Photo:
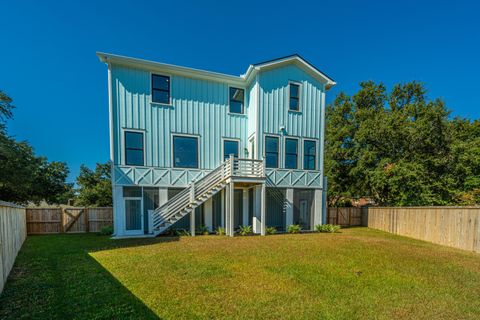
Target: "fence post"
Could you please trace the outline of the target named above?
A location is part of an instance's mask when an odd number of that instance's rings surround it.
[[[64,212],[64,208],[61,208],[60,211],[60,233],[65,233],[65,221],[64,217],[65,213]]]
[[[85,228],[85,232],[88,233],[90,228],[89,227],[89,210],[86,206],[84,209]]]

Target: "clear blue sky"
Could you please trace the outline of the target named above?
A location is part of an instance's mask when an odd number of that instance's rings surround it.
[[[12,97],[17,107],[14,120],[8,123],[9,132],[22,140],[28,140],[35,148],[37,153],[47,156],[50,160],[67,161],[71,171],[70,181],[78,174],[80,164],[84,163],[93,168],[96,162],[106,162],[109,156],[107,88],[107,67],[98,61],[95,52],[102,51],[237,75],[245,72],[249,64],[294,53],[298,53],[336,80],[339,85],[327,93],[327,103],[339,92],[355,93],[361,80],[383,81],[390,89],[393,83],[417,80],[425,83],[432,98],[441,97],[456,116],[480,119],[480,18],[480,5],[470,1],[314,1],[263,2],[259,1],[96,1],[60,2],[15,0],[2,2],[0,66],[0,88]]]

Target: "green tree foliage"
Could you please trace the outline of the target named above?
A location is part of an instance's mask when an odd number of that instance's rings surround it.
[[[97,163],[94,171],[83,165],[81,167],[79,176],[77,177],[78,195],[75,204],[81,206],[92,206],[103,207],[112,206],[112,197],[111,174],[111,166],[109,162],[108,163],[102,164]]]
[[[353,197],[366,196],[374,198],[379,204],[404,206],[409,205],[436,205],[480,203],[480,122],[461,119],[449,120],[449,112],[442,100],[429,100],[422,84],[415,82],[397,85],[388,93],[384,85],[369,81],[361,83],[359,91],[351,97],[341,92],[327,110],[326,147],[325,168],[329,181],[329,197],[331,204],[343,197]]]
[[[36,156],[33,149],[28,143],[23,141],[19,142],[7,134],[5,123],[6,120],[12,118],[12,99],[0,90],[0,199],[6,201],[24,204],[28,202],[38,203],[43,200],[51,204],[58,204],[65,203],[74,196],[73,189],[73,184],[65,183],[69,172],[67,165],[62,162],[48,162],[46,158]]]

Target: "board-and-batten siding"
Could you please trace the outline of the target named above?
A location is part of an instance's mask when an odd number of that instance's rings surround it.
[[[322,127],[321,118],[321,114],[323,106],[324,85],[322,84],[300,68],[294,65],[289,65],[262,72],[259,76],[259,82],[260,86],[259,95],[259,101],[260,111],[263,121],[260,122],[260,132],[267,134],[281,134],[280,127],[285,125],[286,131],[286,136],[292,136],[306,138],[320,139]],[[288,110],[289,104],[289,81],[297,82],[301,84],[300,105],[300,112],[292,112]],[[283,138],[280,147],[280,163],[283,164]],[[259,143],[262,150],[258,150],[263,153],[263,143]],[[317,141],[317,149],[319,152],[319,141]],[[316,164],[318,169],[319,163]]]
[[[207,169],[213,169],[221,163],[222,143],[222,138],[234,138],[241,139],[240,150],[243,157],[243,150],[246,146],[248,124],[246,115],[228,115],[228,84],[171,75],[171,88],[172,106],[167,106],[150,103],[151,72],[120,66],[113,65],[112,71],[113,118],[114,123],[114,163],[123,165],[122,144],[122,129],[132,129],[145,130],[145,136],[146,166],[164,167],[172,167],[172,156],[171,151],[172,133],[199,135],[200,161],[200,168]],[[248,114],[248,95],[246,91],[245,98],[245,113]]]

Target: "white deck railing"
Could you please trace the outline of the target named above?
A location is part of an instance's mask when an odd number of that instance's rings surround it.
[[[231,156],[220,165],[220,166],[213,170],[197,181],[192,181],[189,186],[173,197],[153,212],[153,229],[158,229],[161,224],[179,215],[183,216],[187,214],[186,210],[189,206],[193,211],[193,208],[198,206],[211,196],[212,191],[216,188],[222,188],[229,178],[265,178],[264,163],[262,160],[235,158]],[[182,217],[178,217],[177,221]]]

